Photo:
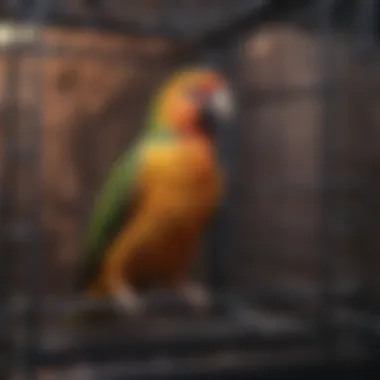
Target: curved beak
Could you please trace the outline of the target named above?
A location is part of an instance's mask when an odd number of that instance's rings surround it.
[[[213,137],[221,127],[222,128],[227,125],[231,122],[234,116],[235,112],[235,106],[232,93],[230,89],[226,85],[214,91],[206,100],[204,105],[202,106],[201,115],[202,124],[207,134]]]

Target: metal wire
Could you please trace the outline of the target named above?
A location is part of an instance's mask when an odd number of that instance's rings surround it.
[[[324,186],[320,193],[321,199],[320,244],[318,248],[321,261],[322,274],[321,279],[322,283],[321,304],[317,316],[320,327],[322,348],[325,353],[327,362],[332,361],[335,353],[336,336],[331,323],[331,313],[334,306],[334,298],[333,296],[335,265],[334,255],[337,248],[335,244],[335,237],[330,227],[331,221],[335,219],[336,213],[336,209],[334,199],[331,192],[327,190],[330,185],[334,180],[335,174],[337,137],[336,130],[336,121],[334,117],[335,106],[334,105],[335,98],[333,92],[333,85],[331,77],[332,58],[333,60],[331,41],[330,41],[336,1],[332,0],[320,1],[317,9],[320,22],[321,44],[320,46],[323,84],[322,100],[324,105],[324,114],[320,144],[322,156],[321,161],[321,177],[320,181]]]
[[[32,43],[35,61],[34,68],[31,79],[31,84],[35,97],[34,111],[31,116],[32,122],[30,126],[29,148],[31,152],[30,169],[33,174],[31,186],[31,205],[30,222],[33,227],[33,234],[29,246],[29,263],[28,267],[29,279],[29,297],[31,301],[30,306],[25,315],[25,331],[24,374],[26,378],[31,380],[39,378],[37,372],[28,360],[28,352],[39,344],[41,333],[42,314],[41,313],[41,305],[43,293],[43,285],[41,273],[44,273],[44,264],[45,260],[42,241],[42,189],[43,178],[42,167],[42,123],[43,101],[42,87],[43,85],[43,40],[40,34],[40,30],[46,11],[49,9],[47,0],[37,0],[32,9],[33,19],[35,23]]]
[[[376,268],[376,259],[377,253],[374,249],[374,238],[377,234],[377,230],[379,226],[376,204],[377,204],[377,196],[379,189],[377,177],[363,170],[362,175],[367,184],[363,188],[365,194],[362,206],[364,208],[366,217],[364,222],[360,231],[363,237],[361,247],[367,273],[364,283],[364,292],[367,303],[368,323],[367,329],[367,334],[364,335],[370,348],[369,351],[372,353],[374,362],[378,359],[379,341],[377,336],[372,332],[376,330],[376,318],[378,314],[379,305],[376,300],[376,294],[378,291],[377,280],[378,274]],[[357,20],[357,36],[355,50],[356,59],[364,70],[371,67],[371,58],[373,59],[374,46],[375,24],[378,5],[376,1],[367,0],[358,5]],[[372,142],[376,139],[375,130],[372,120],[369,120],[367,125],[360,131],[362,142],[373,153],[368,155],[369,159],[374,159]],[[363,102],[371,102],[371,97],[366,90],[364,96]],[[367,160],[367,156],[357,158],[362,162]],[[367,80],[363,85],[367,87]]]
[[[3,252],[1,265],[2,293],[1,297],[4,306],[12,299],[12,287],[13,279],[12,274],[15,267],[11,249],[12,237],[6,234],[6,227],[13,222],[12,214],[15,204],[15,194],[14,189],[17,188],[17,175],[12,167],[17,161],[17,127],[18,121],[17,117],[18,73],[18,53],[16,49],[9,49],[6,76],[6,99],[3,108],[4,115],[3,134],[3,180],[1,184],[1,252]],[[17,331],[12,319],[5,318],[3,326],[5,329],[6,343],[4,353],[5,358],[4,369],[4,378],[8,378],[19,362],[19,354],[16,347],[16,340],[15,331]]]

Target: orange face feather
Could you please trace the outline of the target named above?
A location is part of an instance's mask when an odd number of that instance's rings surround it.
[[[200,108],[202,104],[202,98],[223,87],[227,87],[225,80],[217,73],[209,69],[190,69],[183,71],[176,75],[165,85],[166,88],[162,91],[156,105],[156,115],[155,119],[156,125],[162,126],[166,128],[173,128],[180,132],[186,133],[197,132],[201,132],[199,121]]]

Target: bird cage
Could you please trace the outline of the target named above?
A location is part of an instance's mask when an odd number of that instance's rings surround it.
[[[265,376],[317,376],[373,368],[379,358],[378,295],[377,228],[380,150],[376,88],[379,77],[378,1],[340,0],[300,1],[218,0],[186,1],[154,0],[124,1],[78,0],[60,1],[2,1],[0,31],[0,209],[1,351],[1,378],[50,379],[176,379],[247,378]],[[74,326],[72,316],[79,311],[109,308],[108,302],[93,302],[73,291],[81,236],[95,194],[115,159],[124,151],[141,126],[151,94],[167,75],[188,62],[208,62],[219,67],[232,82],[239,111],[233,125],[217,141],[229,178],[226,198],[214,223],[208,231],[192,275],[211,289],[212,305],[207,313],[198,315],[169,294],[156,292],[148,299],[149,311],[140,318],[124,318],[91,326]]]

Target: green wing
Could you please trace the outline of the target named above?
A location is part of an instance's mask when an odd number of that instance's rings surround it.
[[[137,193],[137,181],[139,172],[140,154],[140,143],[133,149],[123,154],[111,170],[109,176],[95,201],[92,215],[85,235],[84,248],[82,255],[82,261],[79,266],[78,287],[81,291],[97,275],[106,251],[111,242],[134,207]]]

